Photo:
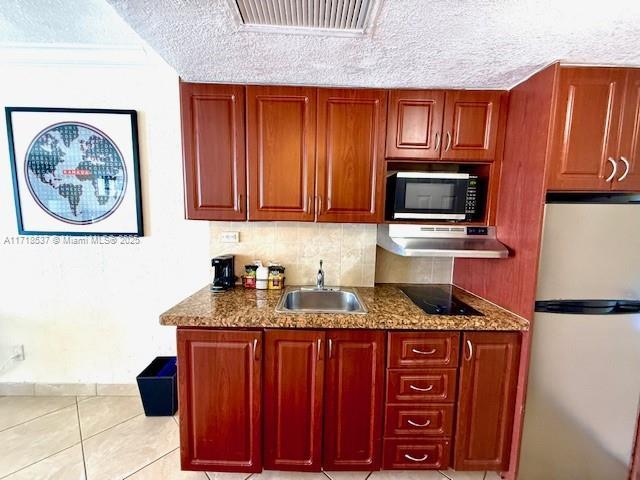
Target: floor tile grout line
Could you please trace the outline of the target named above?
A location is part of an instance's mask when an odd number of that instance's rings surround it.
[[[87,437],[82,439],[83,442],[114,428],[133,419],[141,416],[145,414],[144,413],[140,413],[140,414],[135,415],[112,425],[105,429],[95,433]]]
[[[138,469],[123,477],[123,480],[129,478],[142,470],[155,463],[174,452],[174,451],[179,450],[179,446],[161,455],[161,456],[154,460],[146,464]]]
[[[71,445],[60,450],[50,454],[38,460],[5,475],[0,478],[0,480],[5,479],[25,469],[37,464],[69,449],[79,445],[82,442],[78,442]]]
[[[51,414],[58,412],[63,409],[68,408],[74,405],[73,401],[67,405],[37,416],[25,421],[21,422],[9,427],[0,430],[0,433],[4,432],[11,429],[25,424]]]
[[[76,410],[78,425],[79,432],[80,442],[82,457],[84,473],[85,480],[88,480],[87,468],[82,435],[82,430],[80,418],[78,402],[78,398],[76,396],[75,402]]]

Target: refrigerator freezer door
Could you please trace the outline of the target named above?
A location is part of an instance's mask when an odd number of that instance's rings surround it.
[[[570,299],[640,299],[640,205],[623,204],[549,204],[545,208],[545,216],[542,249],[538,281],[537,300]]]
[[[556,480],[627,480],[640,397],[640,376],[637,369],[640,364],[640,314],[585,315],[538,313],[534,318],[533,339],[519,478],[523,480],[551,479]]]

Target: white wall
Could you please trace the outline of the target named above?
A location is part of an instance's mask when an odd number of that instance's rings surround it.
[[[207,222],[184,221],[177,73],[152,54],[141,56],[140,65],[25,65],[0,63],[0,106],[20,106],[136,109],[138,113],[145,236],[139,246],[49,245],[10,245],[6,239],[17,236],[5,122],[0,122],[0,293],[0,347],[24,343],[26,359],[0,375],[0,382],[121,383],[134,382],[135,375],[156,355],[175,352],[175,329],[158,325],[158,314],[208,282],[209,231]]]

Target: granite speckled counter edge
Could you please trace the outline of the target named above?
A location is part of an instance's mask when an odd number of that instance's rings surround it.
[[[380,284],[373,287],[355,287],[367,310],[367,314],[353,314],[279,313],[274,310],[283,291],[275,290],[257,290],[238,287],[223,293],[212,293],[208,286],[203,288],[160,315],[160,324],[182,327],[237,328],[312,328],[331,329],[336,328],[355,329],[418,330],[474,330],[497,331],[523,331],[529,329],[529,322],[525,319],[454,286],[454,293],[458,298],[483,314],[482,316],[441,315],[427,314],[418,307],[393,284]]]

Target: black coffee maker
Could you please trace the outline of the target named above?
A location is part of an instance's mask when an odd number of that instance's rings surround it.
[[[222,256],[214,257],[211,261],[212,271],[213,269],[212,278],[211,290],[215,292],[222,292],[234,287],[236,279],[234,272],[234,255],[224,255]]]

